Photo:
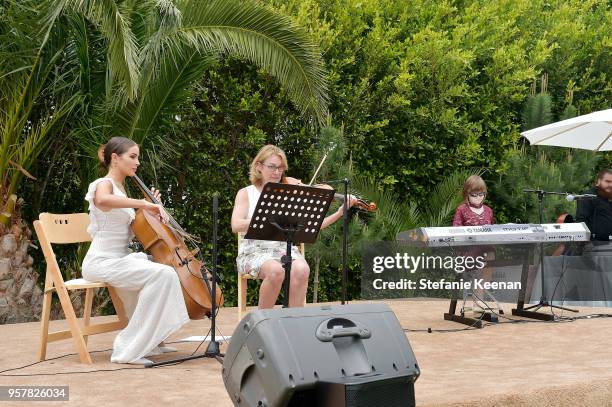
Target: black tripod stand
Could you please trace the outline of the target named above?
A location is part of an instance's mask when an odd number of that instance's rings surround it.
[[[212,282],[210,286],[204,271],[202,275],[206,285],[210,287],[211,299],[211,328],[210,341],[206,351],[202,354],[198,355],[193,355],[160,362],[151,363],[145,365],[146,369],[166,365],[180,363],[189,360],[203,358],[214,358],[222,364],[224,355],[220,351],[220,343],[215,339],[216,331],[216,316],[217,312],[216,299],[217,265],[218,220],[218,194],[215,193],[213,197],[213,241],[212,264]]]
[[[545,279],[544,277],[545,271],[543,247],[543,243],[539,243],[539,261],[541,269],[541,289],[542,291],[540,300],[537,304],[524,308],[523,305],[523,301],[519,301],[516,309],[512,309],[512,314],[529,318],[543,320],[554,320],[554,315],[540,313],[539,310],[544,307],[558,309],[573,312],[580,312],[576,310],[560,306],[554,305],[547,300],[545,289]],[[544,223],[543,201],[545,195],[559,195],[566,196],[566,193],[554,192],[550,192],[541,190],[529,189],[524,189],[524,192],[536,193],[538,198],[539,220],[540,224]]]

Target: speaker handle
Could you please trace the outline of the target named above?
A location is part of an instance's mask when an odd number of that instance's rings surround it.
[[[358,337],[361,339],[367,339],[371,337],[371,331],[365,327],[350,320],[342,318],[332,318],[322,322],[317,329],[315,335],[321,342],[331,342],[334,338],[349,337]]]

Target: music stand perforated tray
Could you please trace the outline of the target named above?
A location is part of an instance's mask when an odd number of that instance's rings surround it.
[[[284,228],[291,227],[298,228],[292,239],[292,243],[314,243],[317,237],[326,214],[336,191],[303,185],[293,185],[269,182],[265,184],[263,188],[244,238],[249,239],[280,241],[287,241],[287,235],[272,223],[275,223]]]

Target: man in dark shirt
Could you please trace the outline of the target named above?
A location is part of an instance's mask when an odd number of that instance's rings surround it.
[[[597,198],[580,200],[577,202],[576,222],[585,222],[592,234],[592,240],[603,241],[607,241],[612,240],[612,169],[603,169],[598,175],[598,179],[595,187],[585,193],[597,195]]]

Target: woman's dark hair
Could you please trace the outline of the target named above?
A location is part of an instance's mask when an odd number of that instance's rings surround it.
[[[98,157],[101,163],[104,168],[108,168],[110,165],[113,152],[114,154],[120,155],[126,152],[130,148],[138,144],[131,139],[124,137],[113,137],[105,144],[100,146],[98,150]]]

